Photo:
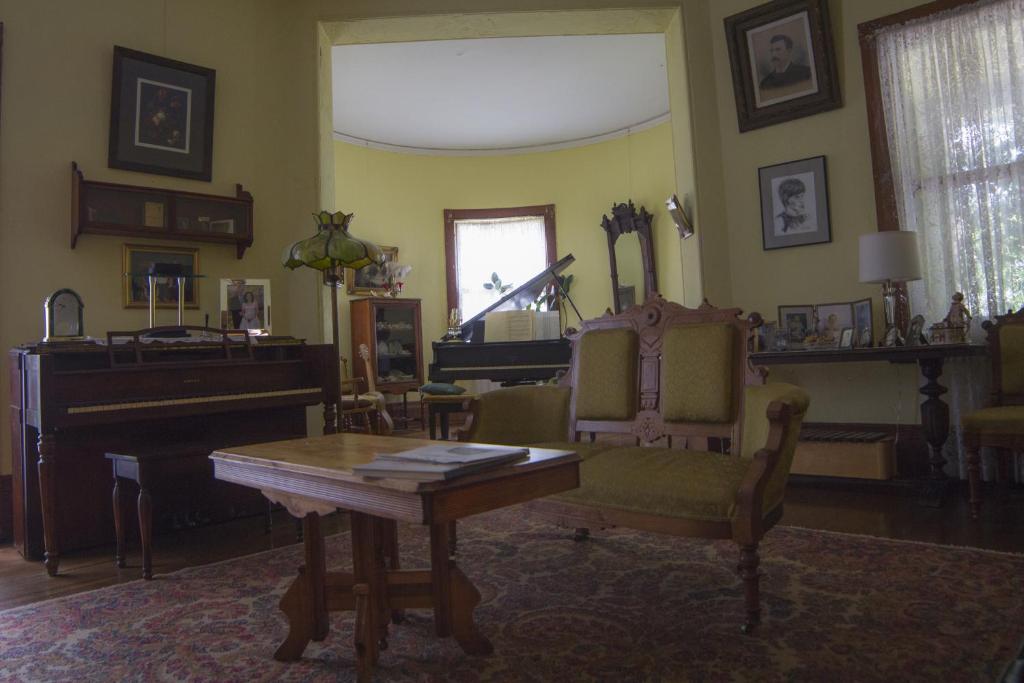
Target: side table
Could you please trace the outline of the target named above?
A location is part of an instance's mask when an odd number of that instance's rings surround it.
[[[421,403],[427,405],[428,413],[429,436],[431,440],[437,439],[437,422],[439,417],[441,440],[449,440],[449,418],[450,414],[468,410],[468,403],[478,398],[478,394],[422,394]]]

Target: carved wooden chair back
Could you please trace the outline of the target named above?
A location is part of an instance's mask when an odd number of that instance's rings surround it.
[[[561,383],[573,386],[570,410],[570,439],[579,440],[582,433],[616,433],[633,435],[641,445],[650,445],[664,437],[685,439],[687,449],[708,450],[708,438],[731,439],[731,452],[740,453],[740,430],[743,419],[743,387],[759,377],[749,365],[747,341],[752,333],[752,323],[740,317],[741,309],[718,309],[706,303],[693,310],[656,296],[617,315],[606,313],[603,317],[583,322],[581,330],[573,339],[573,366]]]
[[[1010,311],[1006,314],[995,317],[995,322],[987,321],[983,324],[990,350],[993,370],[991,402],[993,406],[1010,405],[1024,405],[1024,306],[1016,312]]]

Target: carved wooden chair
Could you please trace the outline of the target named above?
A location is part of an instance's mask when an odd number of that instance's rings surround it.
[[[970,413],[962,418],[962,432],[968,467],[971,514],[973,518],[978,519],[981,504],[980,483],[980,447],[991,447],[997,449],[1001,480],[1008,481],[1012,455],[1024,451],[1024,306],[1020,310],[996,317],[996,322],[986,321],[983,326],[987,333],[993,368],[991,406]]]
[[[572,367],[561,386],[516,387],[484,393],[474,405],[469,430],[459,438],[494,443],[514,443],[575,450],[582,456],[580,488],[529,503],[527,507],[566,527],[575,528],[579,541],[589,536],[589,529],[622,526],[640,530],[713,539],[732,539],[740,548],[739,572],[745,586],[746,632],[760,620],[758,542],[781,517],[783,497],[800,425],[809,400],[799,387],[780,383],[762,384],[763,376],[748,366],[747,351],[750,323],[739,317],[740,309],[717,309],[707,304],[692,310],[657,297],[621,313],[583,322],[581,332],[574,338]],[[730,453],[712,452],[709,442],[730,442]],[[611,436],[595,439],[597,432]]]

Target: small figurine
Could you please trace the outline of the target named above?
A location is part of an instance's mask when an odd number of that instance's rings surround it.
[[[963,328],[965,333],[969,330],[972,317],[967,307],[963,303],[964,295],[957,291],[952,297],[952,303],[947,316],[942,320],[951,328]]]

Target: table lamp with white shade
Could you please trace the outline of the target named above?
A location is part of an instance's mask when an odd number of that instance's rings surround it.
[[[859,243],[859,282],[864,283],[881,283],[883,287],[883,306],[885,313],[886,334],[883,338],[885,345],[904,345],[902,322],[909,318],[909,302],[904,288],[897,286],[901,283],[921,279],[921,272],[916,233],[893,230],[861,235]]]

